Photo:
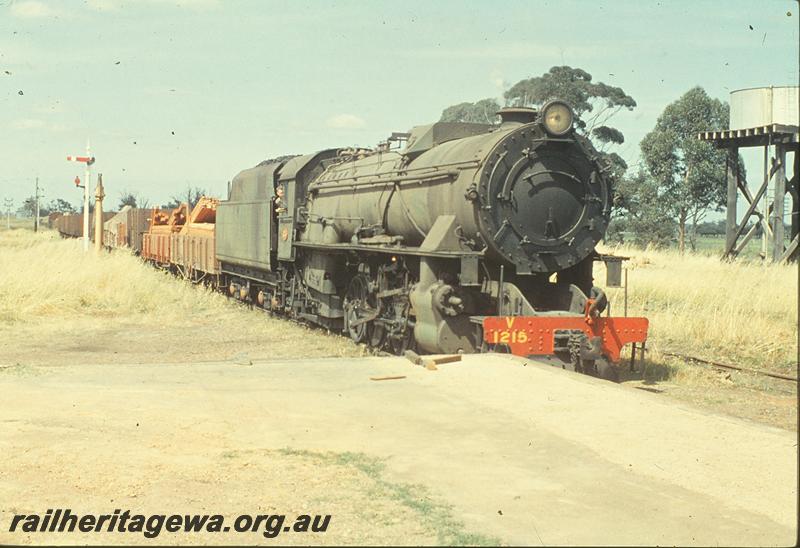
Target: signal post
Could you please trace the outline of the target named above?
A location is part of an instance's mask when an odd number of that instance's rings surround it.
[[[89,143],[87,140],[86,156],[67,156],[68,161],[80,163],[85,163],[85,176],[83,188],[84,194],[83,232],[84,251],[88,251],[89,247],[89,190],[91,170],[91,165],[95,162],[95,158],[91,156]],[[78,178],[76,176],[76,186],[80,187]]]

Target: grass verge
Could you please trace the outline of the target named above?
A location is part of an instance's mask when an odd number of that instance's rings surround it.
[[[465,529],[465,525],[454,517],[450,506],[435,499],[424,486],[392,482],[384,478],[385,463],[379,459],[359,453],[347,452],[343,453],[327,452],[316,452],[286,448],[280,450],[281,455],[298,456],[311,459],[319,463],[341,466],[353,467],[371,479],[379,495],[390,498],[413,511],[424,526],[436,534],[438,545],[457,546],[500,546],[500,539],[470,532]]]
[[[354,356],[364,355],[364,351],[344,338],[286,320],[255,312],[204,286],[196,286],[144,264],[137,256],[120,251],[83,253],[80,240],[62,239],[53,231],[34,232],[23,229],[0,231],[0,363],[45,364],[80,363],[146,363],[181,362],[196,360],[225,360],[245,350],[253,357],[276,358]],[[298,341],[302,341],[302,352],[298,352]]]
[[[792,430],[797,428],[797,383],[748,373],[716,368],[667,355],[672,352],[747,368],[798,376],[797,326],[798,265],[764,264],[758,260],[722,261],[716,256],[688,253],[682,256],[675,250],[638,249],[630,247],[604,247],[602,251],[630,257],[626,264],[628,271],[628,316],[646,316],[650,321],[646,360],[633,373],[623,366],[622,381],[632,383],[641,389],[660,393],[710,409]],[[612,315],[624,315],[624,289],[607,288]],[[596,285],[605,285],[605,268],[600,264],[595,270]]]

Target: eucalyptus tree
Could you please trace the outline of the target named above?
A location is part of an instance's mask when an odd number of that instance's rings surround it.
[[[654,128],[645,136],[640,144],[643,161],[648,172],[657,183],[658,198],[663,207],[677,222],[679,251],[684,252],[687,238],[687,226],[690,221],[692,229],[690,240],[694,246],[694,233],[697,225],[701,222],[708,212],[721,210],[726,201],[726,191],[727,151],[714,148],[710,143],[697,140],[697,134],[702,131],[727,129],[729,122],[729,107],[727,103],[710,97],[702,87],[697,86],[688,91],[676,101],[668,105],[659,117]]]

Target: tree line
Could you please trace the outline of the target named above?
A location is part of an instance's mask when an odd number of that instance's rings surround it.
[[[194,207],[203,196],[210,196],[205,188],[188,185],[186,189],[182,192],[171,196],[169,201],[161,205],[152,206],[150,200],[141,193],[124,189],[120,191],[118,196],[117,211],[126,206],[146,209],[150,207],[159,207],[163,209],[173,209],[185,202]],[[78,207],[63,199],[59,198],[47,203],[40,201],[39,210],[41,216],[46,216],[52,213],[58,213],[67,214],[80,213],[84,210],[82,202]],[[21,216],[30,217],[34,216],[36,211],[36,201],[35,196],[30,196],[24,200],[18,212]],[[90,211],[94,205],[94,200],[93,195],[90,200]]]
[[[696,138],[697,132],[728,129],[729,107],[727,103],[710,97],[701,86],[694,87],[665,107],[653,128],[640,143],[640,162],[631,169],[614,149],[624,143],[624,134],[609,123],[622,110],[632,111],[637,105],[636,101],[621,88],[593,80],[593,76],[584,70],[567,66],[554,66],[544,74],[521,80],[509,88],[503,96],[506,106],[540,107],[549,100],[558,98],[567,101],[574,110],[576,132],[592,141],[614,189],[614,205],[608,238],[617,241],[630,239],[639,246],[651,245],[662,246],[675,242],[682,253],[688,244],[693,249],[700,229],[709,212],[722,210],[726,200],[726,152]],[[488,98],[472,102],[464,102],[444,109],[439,121],[460,122],[496,123],[500,104],[496,99]],[[739,163],[742,175],[745,169],[740,157]]]
[[[726,200],[726,152],[696,138],[699,131],[728,129],[729,104],[710,97],[701,86],[694,87],[665,107],[652,130],[640,141],[640,161],[632,169],[614,149],[626,142],[623,133],[610,123],[622,110],[633,111],[637,102],[621,88],[597,81],[585,70],[568,66],[555,66],[543,74],[521,80],[505,91],[503,97],[506,106],[540,107],[549,100],[557,98],[567,101],[574,110],[576,132],[591,141],[597,150],[601,164],[614,189],[614,204],[607,239],[620,242],[630,240],[641,246],[651,245],[662,246],[676,242],[682,253],[687,245],[693,248],[708,213],[722,210]],[[444,109],[439,121],[493,123],[498,121],[497,112],[501,107],[497,99],[486,98],[473,102],[463,102]],[[173,195],[163,208],[174,208],[184,201],[194,206],[207,190],[189,185],[184,192]],[[150,201],[140,193],[125,189],[119,193],[118,209],[127,206],[146,208],[151,206]],[[80,211],[64,200],[58,199],[39,209],[42,216],[54,211],[65,213]],[[35,199],[31,196],[23,203],[22,212],[32,216],[35,211]],[[740,170],[744,174],[744,166],[739,158]]]

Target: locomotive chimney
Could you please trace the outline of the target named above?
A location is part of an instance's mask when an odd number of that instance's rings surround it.
[[[501,117],[501,127],[509,127],[513,125],[518,125],[530,123],[536,120],[537,110],[533,108],[521,107],[504,107],[495,113]]]

